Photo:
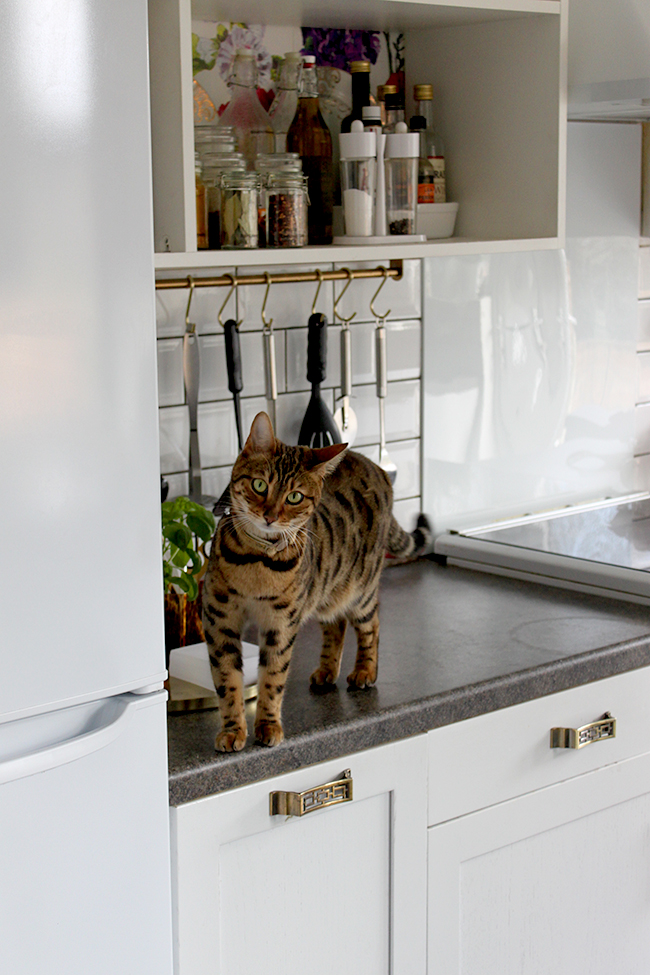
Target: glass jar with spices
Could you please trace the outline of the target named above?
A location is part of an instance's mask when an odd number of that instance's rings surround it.
[[[266,186],[269,176],[274,173],[294,173],[300,175],[302,171],[302,163],[297,152],[279,152],[275,153],[260,153],[255,160],[255,170],[260,174],[260,184],[258,204],[258,223],[259,247],[266,246]]]
[[[221,177],[224,172],[245,172],[246,164],[242,154],[233,152],[228,154],[212,154],[206,155],[203,170],[203,180],[206,188],[207,206],[207,221],[208,249],[219,249],[221,245],[221,222],[220,218],[221,206]]]
[[[259,178],[254,172],[223,172],[221,179],[221,244],[223,249],[258,248],[258,217],[257,213]]]
[[[297,247],[306,246],[308,241],[308,198],[307,177],[299,173],[273,172],[268,175],[265,192],[266,200],[266,238],[268,247]]]

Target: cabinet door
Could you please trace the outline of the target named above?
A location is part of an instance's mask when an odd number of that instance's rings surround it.
[[[647,893],[650,870],[650,754],[642,755],[429,829],[429,975],[608,975],[612,972],[643,975],[650,971],[650,900]]]
[[[288,975],[309,969],[310,975],[402,975],[424,974],[426,951],[426,735],[249,785],[172,810],[172,852],[175,878],[176,972],[180,975]],[[274,791],[301,792],[340,778],[346,768],[351,769],[353,800],[313,811],[301,817],[270,816],[268,795]]]

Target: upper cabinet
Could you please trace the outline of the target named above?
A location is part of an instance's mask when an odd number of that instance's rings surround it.
[[[378,260],[562,246],[564,237],[567,19],[564,0],[457,0],[453,3],[400,0],[279,0],[275,5],[251,0],[149,0],[156,268],[182,268]],[[404,33],[407,119],[413,112],[413,83],[431,83],[434,88],[434,110],[443,128],[448,169],[448,200],[460,203],[454,238],[436,241],[371,245],[196,252],[192,68],[192,20],[216,22],[361,29]]]

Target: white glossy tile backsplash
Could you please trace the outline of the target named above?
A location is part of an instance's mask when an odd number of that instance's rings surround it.
[[[638,241],[631,238],[569,238],[566,250],[425,260],[424,356],[423,507],[432,516],[435,531],[481,524],[498,519],[636,490],[634,464],[636,375]]]
[[[377,297],[375,308],[382,316],[390,309],[387,321],[388,394],[385,402],[388,449],[398,467],[395,511],[401,523],[410,530],[420,509],[421,301],[421,261],[405,261],[402,280],[387,280]],[[199,430],[204,492],[219,496],[225,486],[238,449],[231,396],[227,384],[223,331],[218,319],[228,288],[195,288],[188,318],[196,324],[201,358]],[[161,470],[170,484],[170,496],[188,492],[189,423],[183,383],[182,345],[189,290],[157,290],[158,365],[161,455]],[[311,389],[307,379],[307,325],[316,293],[316,283],[271,285],[265,309],[266,321],[271,321],[275,338],[278,393],[277,408],[277,436],[289,443],[296,443]],[[353,384],[352,406],[360,423],[355,447],[378,460],[379,416],[376,393],[375,322],[370,306],[381,279],[353,280],[342,299],[340,310],[345,319],[350,317]],[[222,320],[231,317],[239,319],[243,376],[242,411],[244,434],[258,411],[268,409],[265,393],[262,308],[265,286],[240,286],[230,298],[222,314]],[[347,282],[323,282],[315,306],[328,320],[327,377],[320,390],[331,411],[335,412],[340,391],[340,321],[334,319],[333,306]],[[331,264],[273,268],[274,272],[333,268]],[[241,268],[242,277],[265,269]],[[205,270],[195,270],[194,277],[206,276]],[[350,267],[374,267],[374,264],[355,264]]]

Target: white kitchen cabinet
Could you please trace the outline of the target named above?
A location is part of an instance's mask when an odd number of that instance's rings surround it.
[[[567,17],[565,0],[423,0],[369,0],[352,6],[344,0],[322,2],[282,0],[271,7],[259,0],[149,0],[156,268],[163,269],[254,265],[382,260],[562,246],[564,235]],[[434,105],[444,122],[450,198],[460,204],[454,239],[448,241],[356,247],[337,246],[225,252],[196,250],[191,32],[193,16],[200,20],[390,30],[405,34],[407,116],[413,107],[409,100],[414,82],[432,82],[436,95]]]
[[[176,965],[176,975],[291,975],[307,969],[313,975],[417,975],[426,969],[426,735],[323,763],[171,809]],[[277,790],[302,792],[338,779],[349,767],[353,786],[353,800],[311,811],[300,818],[269,814],[269,794]]]
[[[650,675],[646,668],[478,718],[429,733],[430,804],[428,858],[428,975],[521,975],[528,972],[537,975],[603,975],[612,971],[640,975],[650,970],[650,904],[646,893],[650,864],[650,736],[646,718]],[[600,718],[605,707],[617,720],[617,737],[576,749],[550,749],[550,727],[580,726]]]

